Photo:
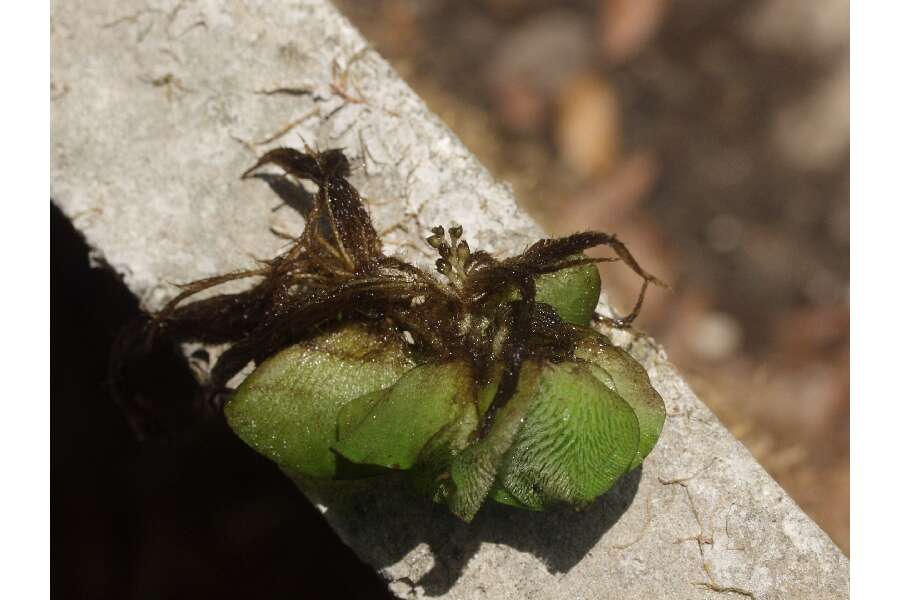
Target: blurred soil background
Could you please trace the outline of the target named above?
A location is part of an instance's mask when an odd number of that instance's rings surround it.
[[[554,236],[591,228],[617,233],[646,268],[672,285],[672,290],[651,289],[637,326],[659,339],[700,396],[770,472],[846,553],[849,545],[849,0],[479,0],[336,0],[336,4],[497,177],[510,183],[527,211]],[[603,284],[623,315],[637,294],[640,281],[622,266],[606,266]]]

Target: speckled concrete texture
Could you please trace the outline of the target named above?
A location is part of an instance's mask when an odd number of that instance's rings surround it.
[[[491,176],[337,11],[323,0],[285,2],[221,0],[166,2],[94,0],[52,6],[52,199],[86,236],[98,262],[116,270],[149,310],[176,294],[174,284],[242,267],[278,251],[285,244],[271,229],[297,233],[304,222],[277,178],[242,181],[238,177],[266,149],[279,145],[345,148],[355,167],[352,181],[368,199],[376,226],[383,233],[389,249],[424,265],[430,261],[421,233],[434,224],[461,223],[472,246],[503,255],[519,251],[543,234],[517,207],[510,190]],[[659,444],[641,468],[588,510],[531,513],[498,506],[486,507],[470,526],[457,521],[442,507],[408,494],[393,481],[307,490],[345,541],[383,574],[393,592],[404,598],[593,598],[620,599],[683,598],[830,599],[848,597],[848,560],[696,398],[652,340],[616,331],[614,338],[643,362],[667,405],[669,417]]]

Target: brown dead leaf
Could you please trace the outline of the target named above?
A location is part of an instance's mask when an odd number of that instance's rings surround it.
[[[663,21],[670,0],[601,0],[599,9],[598,38],[599,50],[603,59],[612,64],[623,62],[633,57],[653,36],[659,29]]]
[[[616,92],[609,83],[594,75],[586,75],[574,77],[563,88],[559,98],[555,137],[562,159],[574,172],[583,177],[588,177],[608,172],[618,158],[620,142],[620,109]]]

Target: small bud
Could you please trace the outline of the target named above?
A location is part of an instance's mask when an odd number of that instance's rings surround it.
[[[443,237],[445,234],[444,228],[441,226],[437,226],[431,229],[431,230],[433,234]]]
[[[463,266],[467,266],[470,256],[470,249],[466,241],[462,240],[458,245],[456,249],[457,259]]]
[[[455,242],[462,236],[463,230],[461,226],[457,225],[457,226],[450,227],[449,232],[452,241]]]
[[[436,234],[426,238],[426,242],[433,248],[438,249],[443,245],[445,245],[444,236]]]
[[[445,276],[449,276],[452,270],[451,266],[448,261],[443,258],[441,258],[436,261],[436,265],[438,272]]]

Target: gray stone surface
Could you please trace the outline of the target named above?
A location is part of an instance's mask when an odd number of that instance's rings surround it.
[[[353,181],[370,201],[374,220],[391,249],[422,263],[431,262],[419,237],[424,225],[461,223],[473,245],[502,255],[520,250],[542,234],[517,208],[508,187],[496,182],[340,15],[325,1],[93,1],[55,3],[52,10],[52,199],[85,235],[98,260],[116,270],[150,310],[177,293],[173,284],[249,265],[279,250],[283,243],[269,228],[298,232],[303,220],[260,180],[242,181],[237,176],[270,146],[344,147],[356,166]],[[843,598],[848,596],[848,561],[693,394],[652,341],[620,333],[615,337],[645,364],[670,413],[660,443],[641,469],[587,511],[524,512],[498,506],[487,507],[470,526],[457,521],[442,507],[406,494],[388,479],[375,488],[307,490],[346,543],[381,572],[397,595],[410,598],[708,598],[745,596],[758,599]]]

